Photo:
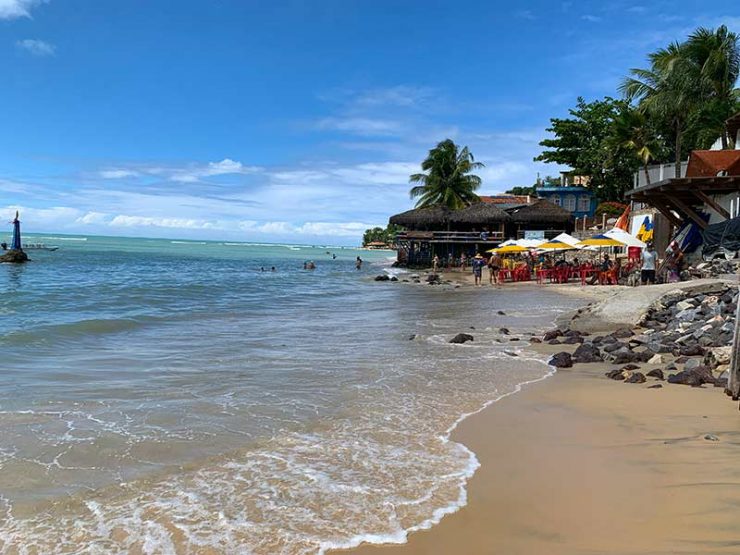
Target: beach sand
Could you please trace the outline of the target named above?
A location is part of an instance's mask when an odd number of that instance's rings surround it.
[[[528,386],[462,422],[451,437],[474,450],[482,466],[468,484],[468,505],[429,530],[412,533],[405,545],[362,546],[351,553],[366,555],[466,554],[539,555],[719,554],[740,553],[740,412],[719,387],[692,388],[649,379],[645,384],[629,384],[606,379],[603,372],[615,367],[601,363],[560,370],[550,379]],[[583,288],[580,294],[591,300],[607,295],[610,288]],[[537,351],[545,354],[564,349],[540,344]],[[659,382],[663,388],[648,389]],[[642,364],[645,373],[653,366]]]
[[[364,546],[352,552],[365,555],[464,554],[536,555],[740,553],[740,411],[719,389],[664,384],[662,389],[647,389],[654,381],[639,385],[605,380],[602,365],[579,365],[574,370],[560,371],[550,379],[532,385],[464,421],[452,436],[475,451],[482,465],[468,485],[469,504],[430,530],[412,533],[407,544],[399,546]],[[704,439],[708,435],[719,440]]]

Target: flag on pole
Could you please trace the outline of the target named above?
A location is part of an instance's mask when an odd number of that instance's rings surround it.
[[[628,231],[629,219],[630,214],[631,210],[631,206],[628,204],[622,215],[618,219],[614,226],[616,228],[621,229],[624,231]]]
[[[646,215],[643,221],[637,234],[637,238],[642,241],[645,242],[651,241],[653,238],[653,224],[650,220],[649,216]]]

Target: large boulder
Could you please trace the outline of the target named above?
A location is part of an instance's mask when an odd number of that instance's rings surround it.
[[[579,346],[574,352],[572,356],[573,362],[580,363],[588,363],[601,362],[602,358],[599,349],[592,344],[587,343]]]
[[[549,362],[549,364],[558,368],[569,368],[573,366],[573,361],[570,353],[566,352],[560,352],[554,355],[553,355]]]
[[[644,383],[646,382],[646,378],[644,374],[640,372],[633,372],[627,379],[626,377],[625,383]]]
[[[554,329],[556,330],[551,330],[547,332],[543,335],[543,341],[550,341],[562,336],[563,336],[563,332],[558,329]]]
[[[450,343],[457,344],[461,344],[465,343],[469,341],[474,341],[474,337],[472,335],[464,333],[459,333],[448,342]]]
[[[20,250],[9,250],[0,255],[0,263],[26,263],[29,259],[26,253]]]
[[[654,370],[650,370],[647,374],[648,377],[654,377],[658,379],[659,380],[664,380],[664,374],[663,370],[659,369],[652,369]]]
[[[668,376],[668,382],[670,383],[686,385],[697,387],[706,383],[709,384],[715,384],[716,380],[709,368],[705,366],[699,366]]]

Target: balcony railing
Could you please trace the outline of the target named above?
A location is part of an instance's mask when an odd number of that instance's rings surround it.
[[[499,231],[489,232],[467,232],[445,231],[406,231],[397,233],[397,242],[406,241],[414,241],[432,243],[467,243],[472,244],[484,242],[496,243],[504,240],[504,233]]]

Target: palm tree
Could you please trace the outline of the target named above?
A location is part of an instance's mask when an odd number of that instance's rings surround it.
[[[740,50],[737,34],[728,30],[723,24],[715,30],[702,27],[690,35],[685,44],[684,53],[690,63],[694,78],[701,84],[703,95],[707,102],[701,111],[705,125],[716,135],[720,135],[723,149],[728,148],[728,135],[725,122],[734,113],[738,106],[738,91],[735,87],[740,71]]]
[[[615,149],[624,148],[633,153],[642,163],[647,184],[650,185],[649,163],[656,158],[660,149],[660,143],[648,119],[644,113],[630,107],[624,107],[613,122],[614,127],[610,139],[611,147]]]
[[[674,136],[675,144],[675,176],[680,178],[681,172],[682,140],[690,117],[701,101],[701,91],[699,82],[695,79],[687,53],[685,44],[674,42],[667,47],[649,55],[650,69],[631,69],[632,76],[625,79],[619,88],[628,99],[639,101],[638,109],[650,116],[656,121],[662,122],[669,126]]]
[[[446,139],[430,150],[428,155],[421,165],[423,172],[411,175],[410,183],[420,183],[410,190],[410,197],[417,200],[416,207],[440,206],[446,209],[455,210],[468,206],[479,199],[475,192],[481,186],[481,179],[471,171],[484,167],[482,163],[476,162],[468,147],[459,148],[452,140]]]

